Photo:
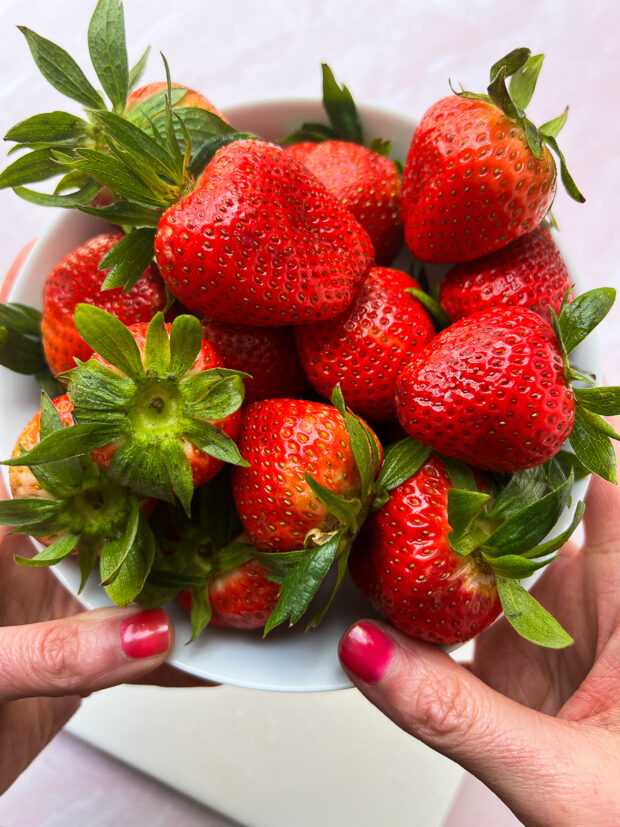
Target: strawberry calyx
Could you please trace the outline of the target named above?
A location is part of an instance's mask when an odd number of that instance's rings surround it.
[[[304,142],[319,143],[330,140],[345,141],[365,146],[365,136],[355,102],[346,84],[339,84],[328,64],[322,62],[322,102],[329,121],[329,125],[317,122],[305,122],[286,137],[282,143],[293,144]],[[380,138],[374,138],[368,143],[369,149],[387,158],[391,150],[391,141]],[[402,164],[395,162],[399,168],[402,174]]]
[[[176,598],[181,591],[190,590],[192,596],[190,617],[192,634],[187,643],[193,642],[210,622],[212,615],[207,585],[215,577],[243,565],[256,556],[257,550],[244,540],[243,529],[235,508],[230,485],[230,477],[226,469],[196,491],[191,518],[178,506],[159,507],[152,516],[150,522],[158,543],[155,561],[137,601],[147,608],[159,607]]]
[[[196,369],[194,365],[203,347],[202,326],[194,316],[178,316],[167,331],[161,311],[154,316],[147,329],[143,356],[130,330],[112,315],[94,306],[79,303],[74,311],[78,332],[101,358],[77,363],[76,367],[63,375],[74,410],[75,427],[50,434],[20,458],[6,459],[5,464],[34,466],[44,462],[78,456],[105,448],[112,455],[108,467],[108,475],[118,483],[129,487],[134,493],[171,502],[177,497],[188,514],[194,489],[194,475],[185,448],[189,445],[219,461],[240,464],[244,462],[234,441],[214,424],[231,416],[241,407],[244,395],[243,373],[222,368]]]
[[[32,558],[16,556],[16,562],[27,567],[51,566],[73,553],[77,553],[81,574],[80,593],[99,560],[101,582],[110,598],[119,605],[128,605],[142,589],[154,557],[155,543],[151,530],[140,508],[143,499],[113,480],[87,454],[33,466],[32,471],[47,497],[15,499],[0,502],[0,524],[13,526],[13,533],[22,533],[37,538],[54,535],[53,542]],[[47,440],[53,434],[72,430],[76,425],[65,428],[59,414],[48,396],[43,392],[41,399],[40,437]],[[16,456],[14,464],[21,465],[21,456]]]
[[[41,332],[41,311],[20,303],[0,303],[0,365],[20,374],[34,376],[40,388],[53,397],[62,392],[62,387],[52,375],[46,362],[42,345]]]
[[[616,291],[612,288],[595,288],[569,301],[566,294],[558,315],[552,312],[552,323],[562,354],[566,381],[572,387],[576,405],[574,426],[569,437],[571,446],[581,464],[594,473],[611,482],[617,483],[616,457],[610,439],[620,439],[620,437],[603,417],[620,414],[620,387],[595,387],[593,377],[579,370],[569,357],[577,347],[608,314],[615,301]]]
[[[560,176],[566,190],[570,197],[581,203],[585,202],[585,198],[579,190],[569,172],[563,155],[557,143],[557,136],[565,124],[568,113],[568,106],[560,116],[537,127],[528,119],[525,110],[533,95],[544,58],[544,54],[532,55],[528,48],[516,48],[492,65],[490,72],[490,81],[486,94],[474,93],[462,89],[458,91],[451,87],[454,94],[467,99],[480,100],[493,104],[521,127],[526,143],[536,159],[541,159],[543,147],[545,143],[557,156],[560,164]],[[506,78],[510,78],[509,85],[506,85]]]

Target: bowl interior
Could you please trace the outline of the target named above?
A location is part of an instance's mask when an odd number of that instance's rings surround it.
[[[350,623],[374,614],[352,584],[346,582],[320,627],[306,634],[301,623],[291,629],[277,628],[265,640],[260,633],[211,628],[189,647],[184,645],[191,635],[187,614],[175,603],[168,610],[175,624],[176,641],[170,660],[171,664],[194,675],[213,681],[257,689],[288,691],[325,691],[349,687],[350,683],[340,666],[337,655],[338,641]],[[41,307],[41,287],[45,276],[65,255],[107,226],[96,219],[74,211],[59,214],[36,244],[12,286],[7,299]],[[252,131],[268,140],[279,141],[305,120],[325,120],[321,102],[314,100],[268,101],[232,107],[225,114],[239,130]],[[39,407],[39,394],[35,383],[0,367],[0,379],[5,395],[13,404],[0,407],[0,455],[7,458],[25,424]],[[413,119],[374,107],[360,106],[359,110],[367,138],[381,137],[392,141],[391,157],[404,161],[415,126]],[[600,382],[601,372],[596,340],[585,342],[576,354],[580,368],[594,372]],[[77,561],[69,559],[51,569],[73,593],[77,593],[80,577]],[[86,608],[97,608],[111,604],[92,576],[80,599]],[[587,479],[576,484],[573,502],[552,534],[558,534],[569,522],[577,500],[584,497]],[[436,278],[445,268],[430,268],[430,278]],[[407,267],[407,255],[399,258],[399,266]],[[7,484],[7,469],[3,466],[2,473]]]

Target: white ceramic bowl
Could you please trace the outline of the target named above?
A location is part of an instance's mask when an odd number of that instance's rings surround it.
[[[184,643],[191,636],[188,616],[176,603],[166,607],[175,624],[176,640],[169,662],[180,669],[208,680],[256,689],[283,691],[325,691],[345,688],[351,685],[339,664],[337,653],[338,640],[350,624],[363,617],[373,616],[373,612],[350,582],[346,582],[320,627],[304,634],[303,621],[291,629],[278,627],[264,640],[260,631],[248,632],[212,628],[205,631],[197,641],[187,647]],[[36,243],[4,299],[40,307],[43,280],[49,271],[68,253],[102,229],[102,222],[75,211],[62,211],[56,216],[49,229]],[[226,115],[239,130],[255,132],[267,140],[279,141],[305,120],[325,121],[321,102],[313,100],[283,100],[240,105],[226,110]],[[0,456],[8,457],[24,425],[39,407],[39,392],[34,382],[0,367],[0,379],[4,398],[12,401],[0,407]],[[393,147],[392,156],[404,161],[416,123],[413,119],[375,107],[359,106],[366,136],[390,139]],[[581,368],[592,371],[600,382],[601,370],[596,341],[590,339],[579,348],[577,361]],[[51,569],[75,595],[81,581],[77,561],[69,559]],[[93,576],[79,598],[86,608],[97,608],[111,604]],[[588,480],[576,483],[572,504],[552,533],[556,535],[569,524],[576,502],[584,496]],[[431,268],[431,279],[446,268]],[[8,490],[7,468],[2,466],[2,473]],[[406,256],[398,259],[401,266],[406,266]]]

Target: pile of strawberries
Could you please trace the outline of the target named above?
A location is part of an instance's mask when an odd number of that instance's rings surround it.
[[[549,561],[580,521],[584,504],[578,503],[571,525],[552,541],[546,539],[570,501],[574,480],[592,471],[615,482],[613,431],[602,416],[620,412],[620,389],[599,387],[571,361],[571,353],[610,310],[615,292],[603,288],[577,296],[547,224],[559,174],[570,196],[582,201],[555,140],[566,114],[537,128],[525,116],[543,57],[518,48],[493,66],[487,93],[455,92],[429,108],[415,131],[404,167],[389,158],[389,140],[366,141],[352,96],[323,65],[323,97],[328,123],[305,123],[279,146],[238,130],[200,94],[168,81],[136,89],[147,56],[128,69],[122,9],[116,0],[99,0],[88,29],[91,60],[110,107],[64,50],[24,28],[36,64],[54,86],[84,105],[85,120],[61,111],[35,116],[13,127],[6,136],[22,151],[0,176],[0,184],[37,203],[81,210],[106,220],[111,227],[67,256],[44,280],[42,313],[17,304],[0,307],[0,362],[37,377],[44,389],[40,412],[25,426],[8,464],[13,500],[0,503],[0,521],[39,539],[45,549],[21,565],[50,565],[76,553],[84,584],[94,570],[112,601],[157,606],[177,597],[190,610],[194,638],[207,624],[268,631],[286,620],[318,624],[349,573],[374,608],[411,636],[438,643],[465,641],[489,625],[502,610],[518,632],[541,646],[562,647],[572,640],[519,583]],[[424,262],[453,264],[436,289],[428,289]],[[392,265],[405,244],[415,260],[415,277]],[[60,176],[53,193],[37,192],[24,185]]]

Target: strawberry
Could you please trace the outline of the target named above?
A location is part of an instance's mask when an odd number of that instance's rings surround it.
[[[389,264],[403,244],[403,233],[400,219],[401,197],[401,176],[394,162],[374,151],[363,146],[345,141],[328,140],[322,143],[305,142],[287,147],[285,152],[308,168],[321,182],[354,215],[370,237],[375,253],[375,259],[378,264]]]
[[[309,386],[298,357],[292,330],[284,327],[274,328],[260,328],[223,323],[212,320],[202,320],[204,338],[210,342],[221,357],[226,367],[248,373],[251,377],[244,380],[246,390],[244,403],[248,404],[259,400],[286,397],[302,397]]]
[[[225,571],[214,575],[206,584],[206,596],[211,608],[210,626],[241,629],[247,630],[264,628],[277,602],[280,584],[269,579],[269,571],[256,560],[252,559]],[[178,601],[190,612],[193,604],[192,591],[184,590],[179,593]]]
[[[394,269],[375,267],[370,270],[350,306],[341,316],[329,321],[297,328],[295,332],[297,344],[303,367],[315,390],[327,399],[338,382],[352,409],[361,416],[373,422],[393,421],[396,417],[395,392],[395,380],[402,369],[408,365],[414,352],[433,338],[435,331],[430,316],[418,300],[409,295],[408,290],[420,288],[417,282],[407,274]]]
[[[332,397],[336,407],[321,403],[288,399],[268,400],[253,403],[244,411],[238,447],[249,464],[232,470],[233,498],[246,536],[255,547],[266,553],[259,556],[259,561],[272,570],[274,578],[282,583],[278,602],[265,628],[267,632],[290,615],[292,624],[301,617],[333,564],[337,561],[338,575],[331,594],[309,625],[319,623],[341,582],[352,542],[375,498],[375,478],[382,460],[382,450],[374,433],[360,420],[345,408],[341,392],[337,386]]]
[[[155,543],[145,515],[150,504],[128,491],[124,485],[116,483],[87,455],[41,463],[27,467],[20,464],[22,459],[55,434],[62,434],[70,439],[75,429],[72,404],[65,394],[52,402],[46,394],[42,394],[40,411],[29,422],[18,440],[9,471],[10,486],[15,499],[0,502],[0,524],[14,526],[16,531],[36,538],[47,547],[32,558],[15,558],[23,566],[51,566],[73,553],[77,554],[82,577],[80,592],[99,559],[100,578],[109,597],[119,605],[128,605],[142,589],[154,559]]]
[[[474,476],[466,466],[455,465],[428,453],[420,455],[419,469],[391,489],[386,503],[369,517],[356,540],[349,561],[349,571],[356,585],[376,610],[407,635],[433,643],[452,644],[466,641],[484,630],[504,608],[507,618],[520,634],[541,645],[560,648],[573,642],[555,621],[517,582],[550,561],[547,557],[564,543],[581,519],[584,506],[580,501],[570,527],[552,541],[542,542],[565,507],[572,491],[572,474],[545,495],[549,487],[541,468],[516,476],[493,498],[477,489],[477,482],[489,489],[481,475]]]
[[[616,434],[598,414],[609,414],[620,407],[620,396],[616,389],[572,388],[573,380],[593,382],[570,366],[568,355],[609,311],[614,299],[614,290],[592,290],[563,307],[555,330],[532,310],[516,307],[500,307],[475,313],[451,325],[413,355],[410,365],[400,375],[396,382],[398,419],[408,433],[440,452],[488,470],[510,472],[528,468],[546,462],[558,452],[568,436],[578,457],[586,467],[608,479],[615,479],[613,452],[608,437]]]
[[[97,269],[102,257],[122,239],[122,233],[107,233],[96,236],[80,246],[61,261],[45,279],[43,289],[43,312],[41,321],[42,341],[46,360],[52,372],[56,375],[75,367],[75,357],[85,362],[93,352],[80,336],[76,329],[73,316],[76,305],[83,301],[103,309],[120,319],[126,325],[149,321],[157,311],[162,310],[166,304],[166,290],[155,264],[150,264],[137,282],[127,293],[120,288],[101,291],[107,272]]]
[[[258,141],[238,141],[220,149],[199,178],[193,191],[168,209],[160,219],[155,240],[155,253],[162,275],[171,292],[189,309],[226,322],[265,326],[308,323],[339,315],[349,304],[372,259],[372,249],[368,236],[347,210],[303,167],[288,158],[278,146]]]
[[[78,304],[75,311],[76,328],[94,351],[93,359],[79,364],[66,375],[74,417],[78,423],[69,434],[53,433],[18,460],[27,465],[91,453],[96,461],[106,466],[110,477],[142,495],[172,501],[175,494],[188,511],[194,488],[209,479],[227,462],[243,461],[233,440],[238,431],[244,390],[241,376],[237,372],[224,369],[210,344],[204,341],[199,320],[192,316],[178,316],[171,325],[165,325],[161,313],[156,314],[148,326],[142,323],[128,327],[105,311],[87,304]],[[15,458],[6,464],[18,464]]]
[[[533,231],[496,251],[473,261],[460,263],[451,268],[442,281],[439,290],[439,303],[453,322],[477,311],[505,305],[525,307],[537,313],[551,323],[552,313],[559,314],[564,299],[573,286],[565,264],[547,228],[539,227]]]
[[[555,197],[557,170],[550,148],[559,156],[561,176],[569,195],[580,202],[584,200],[569,174],[555,138],[566,120],[566,113],[538,129],[526,118],[524,110],[532,97],[543,55],[531,56],[528,49],[516,49],[491,68],[491,81],[486,96],[462,91],[442,99],[429,108],[416,128],[406,161],[403,176],[403,220],[406,243],[416,257],[427,262],[455,262],[466,261],[489,253],[533,230],[547,214]],[[510,92],[506,86],[506,77],[511,77]]]
[[[154,82],[131,91],[128,95],[124,113],[128,115],[139,107],[143,107],[145,111],[152,107],[154,102],[157,106],[157,100],[153,100],[155,96],[165,94],[167,90],[167,82]],[[206,97],[194,90],[177,83],[171,83],[171,89],[183,90],[175,94],[175,99],[173,105],[175,109],[197,108],[213,113],[222,119],[226,120],[224,116]],[[159,98],[159,108],[162,108],[162,98]]]

